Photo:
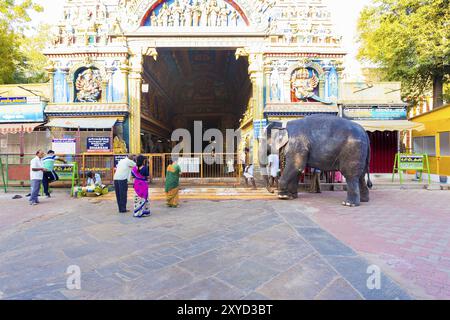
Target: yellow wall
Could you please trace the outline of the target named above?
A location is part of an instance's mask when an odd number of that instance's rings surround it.
[[[425,126],[425,130],[419,132],[413,129],[412,137],[431,136],[435,136],[436,150],[436,157],[430,157],[430,173],[450,176],[450,156],[440,156],[440,148],[439,133],[442,132],[450,131],[450,104],[442,107],[416,117],[411,118],[411,121],[423,123]]]

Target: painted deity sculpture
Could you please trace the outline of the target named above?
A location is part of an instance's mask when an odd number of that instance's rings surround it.
[[[77,78],[75,85],[77,91],[76,96],[76,102],[96,102],[100,99],[101,93],[101,79],[100,74],[98,70],[91,69],[87,69],[80,73]]]
[[[296,99],[301,100],[307,100],[315,95],[314,91],[316,87],[317,87],[319,83],[319,79],[313,71],[311,76],[309,70],[305,68],[301,68],[294,71],[292,75],[291,82],[291,89]]]

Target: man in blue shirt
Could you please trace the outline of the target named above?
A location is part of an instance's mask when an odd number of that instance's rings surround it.
[[[53,150],[49,150],[46,155],[42,160],[43,166],[46,170],[44,174],[42,182],[44,190],[45,195],[50,198],[49,188],[49,184],[54,181],[57,181],[59,178],[55,171],[54,172],[54,167],[55,161],[60,161],[64,163],[66,163],[65,159],[61,159],[57,156],[56,156],[54,151]]]

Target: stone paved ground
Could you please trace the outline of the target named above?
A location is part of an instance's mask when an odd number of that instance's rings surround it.
[[[386,191],[372,191],[371,196],[371,202],[360,207],[349,210],[344,207],[335,205],[342,200],[342,194],[335,192],[328,192],[319,195],[303,194],[302,199],[302,205],[314,207],[315,211],[311,216],[313,220],[337,238],[367,258],[377,263],[405,288],[418,298],[450,299],[450,191],[404,190],[390,190]]]
[[[339,204],[344,192],[328,192],[320,195],[302,194],[298,201],[194,201],[182,202],[182,207],[175,209],[166,208],[163,202],[152,202],[153,217],[138,219],[116,213],[114,201],[93,202],[88,199],[71,199],[63,193],[57,193],[53,199],[43,199],[41,205],[30,208],[25,199],[11,200],[12,193],[0,197],[0,298],[9,299],[245,299],[408,299],[412,297],[450,297],[445,290],[433,295],[423,282],[408,280],[413,276],[422,275],[434,285],[447,285],[449,279],[435,271],[440,270],[448,276],[449,265],[444,260],[450,227],[445,209],[449,193],[424,191],[373,191],[373,202],[360,208],[341,208]],[[81,290],[67,290],[66,285],[68,265],[78,265],[81,270]],[[368,267],[375,263],[382,269],[381,288],[372,290],[367,287]],[[436,249],[436,254],[423,257],[414,253],[428,252]],[[401,256],[401,248],[409,248],[408,255]],[[427,246],[439,243],[442,250]],[[435,267],[431,270],[425,269],[425,265]],[[407,240],[418,235],[417,240]]]

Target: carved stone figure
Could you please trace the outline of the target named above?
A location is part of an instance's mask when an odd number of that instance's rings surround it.
[[[182,25],[185,26],[192,26],[192,17],[193,13],[192,10],[193,10],[191,5],[188,2],[186,5],[185,3],[184,9],[182,13],[182,21],[183,21]]]
[[[277,69],[276,66],[272,72],[270,79],[270,94],[271,100],[272,102],[276,102],[280,100],[279,80],[279,74]]]
[[[121,139],[117,136],[115,136],[113,140],[113,150],[115,154],[122,154],[127,153],[127,147],[125,141]]]
[[[150,19],[151,25],[152,26],[158,26],[158,21],[155,11],[153,11]]]
[[[74,33],[75,31],[73,27],[72,26],[68,26],[67,28],[66,26],[66,41],[68,46],[72,45],[74,42]]]
[[[207,26],[210,19],[210,15],[209,8],[207,2],[203,2],[200,6],[201,10],[200,24],[199,25],[203,26]]]
[[[224,3],[222,8],[220,9],[219,16],[220,14],[219,24],[217,25],[222,26],[227,26],[228,24],[228,15],[230,14],[230,10],[228,9],[226,4]]]
[[[231,14],[231,18],[230,16],[231,21],[231,25],[233,26],[237,26],[238,24],[239,16],[236,10],[233,10]]]
[[[154,11],[150,16],[149,21],[149,25],[153,26],[166,27],[191,26],[214,27],[218,26],[222,27],[232,25],[237,26],[240,18],[239,13],[235,10],[231,9],[224,1],[212,0],[193,0],[192,5],[190,0],[176,0],[172,3],[164,2],[161,6],[158,12]],[[266,6],[268,7],[277,0],[267,0]]]
[[[100,99],[101,93],[101,80],[100,71],[93,69],[86,69],[78,75],[75,85],[77,91],[76,96],[76,102],[96,102]]]
[[[193,25],[194,26],[199,26],[201,18],[202,13],[202,9],[200,6],[199,2],[197,1],[193,7],[192,9]]]
[[[217,20],[220,9],[217,4],[217,2],[216,0],[212,0],[212,1],[209,7],[209,15],[208,26],[217,26]]]
[[[305,68],[301,68],[294,71],[291,78],[291,89],[294,94],[296,99],[304,101],[311,97],[315,95],[314,90],[319,84],[319,79],[313,71],[311,76],[309,70]]]
[[[170,15],[170,11],[168,7],[167,3],[164,3],[159,13],[159,17],[160,17],[162,22],[162,26],[168,26],[169,17]]]
[[[176,26],[180,26],[181,24],[181,15],[183,11],[182,7],[180,5],[179,0],[177,0],[173,6],[172,5],[171,10],[173,21],[173,25]]]

